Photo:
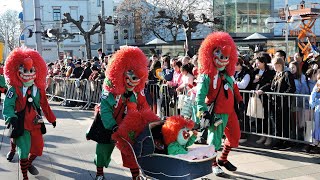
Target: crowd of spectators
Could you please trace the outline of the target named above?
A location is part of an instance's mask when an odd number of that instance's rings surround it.
[[[307,132],[310,127],[312,132],[317,132],[315,128],[310,123],[314,112],[309,107],[309,98],[305,97],[295,97],[276,94],[279,93],[300,94],[309,95],[316,90],[315,85],[317,80],[317,76],[320,72],[319,67],[318,58],[312,54],[303,61],[302,54],[296,52],[291,60],[288,59],[286,53],[280,49],[274,54],[269,54],[266,52],[256,52],[253,56],[243,55],[239,54],[236,66],[235,80],[240,90],[248,90],[252,93],[243,93],[243,98],[247,107],[249,98],[254,94],[261,99],[264,112],[264,119],[258,119],[247,117],[245,111],[239,118],[242,131],[264,134],[255,142],[275,149],[287,149],[295,145],[287,141],[271,138],[272,136],[307,141],[317,142],[320,138]],[[159,113],[163,107],[165,116],[169,116],[173,114],[168,107],[175,107],[180,93],[190,95],[190,90],[196,90],[197,78],[197,55],[193,56],[173,57],[166,55],[160,56],[154,55],[150,57],[149,70],[149,81],[146,90],[147,97],[155,113]],[[306,151],[310,151],[316,145],[304,147]],[[239,142],[245,142],[247,138],[244,134]],[[164,92],[163,85],[167,86],[168,92]],[[278,95],[271,95],[273,93]]]
[[[320,77],[319,58],[311,53],[304,61],[301,53],[295,53],[290,61],[284,51],[279,50],[274,54],[269,54],[266,52],[257,52],[252,56],[239,54],[237,63],[235,68],[236,72],[234,76],[236,83],[240,90],[246,90],[251,93],[242,93],[245,105],[248,106],[249,99],[254,95],[261,99],[264,112],[264,119],[258,119],[246,116],[246,111],[239,115],[239,120],[242,131],[262,134],[261,138],[256,141],[257,144],[261,144],[276,149],[287,149],[294,145],[288,141],[271,138],[273,136],[312,142],[317,143],[305,148],[308,152],[315,147],[320,139],[316,134],[307,131],[317,132],[318,128],[311,123],[313,116],[316,116],[311,108],[320,107],[317,103],[320,86],[316,86],[318,80]],[[174,114],[173,109],[176,109],[179,100],[178,95],[195,96],[196,90],[198,71],[198,59],[197,55],[191,56],[172,57],[168,54],[159,56],[155,54],[149,58],[149,71],[148,80],[145,90],[146,98],[152,109],[157,114],[161,113],[165,116],[169,116]],[[48,64],[48,77],[55,78],[75,78],[81,80],[85,79],[93,81],[105,78],[104,73],[108,65],[108,61],[112,55],[107,56],[99,49],[96,57],[86,61],[79,59],[74,59],[58,60]],[[314,94],[313,99],[306,97],[296,97],[280,95],[275,93],[301,94],[306,95]],[[247,135],[243,135],[239,143],[245,142],[248,137]],[[197,122],[196,117],[192,116],[193,120]],[[176,112],[180,114],[180,108]]]
[[[111,55],[106,56],[102,51],[101,49],[98,49],[98,56],[96,56],[89,60],[85,60],[73,58],[67,58],[63,60],[57,60],[53,62],[51,62],[47,64],[48,70],[48,77],[53,78],[75,78],[81,80],[85,79],[89,80],[93,80],[104,79],[105,76],[104,73],[107,67],[108,63],[108,61],[111,57]]]

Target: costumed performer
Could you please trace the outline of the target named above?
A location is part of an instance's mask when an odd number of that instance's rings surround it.
[[[9,55],[5,63],[4,72],[5,78],[8,85],[8,90],[4,99],[3,116],[7,125],[10,127],[11,137],[16,145],[18,151],[20,162],[21,170],[24,180],[28,179],[27,171],[36,176],[39,172],[32,164],[36,157],[42,155],[44,145],[43,136],[46,132],[46,129],[41,114],[41,109],[48,121],[55,127],[56,125],[56,118],[51,109],[48,103],[45,90],[46,86],[46,76],[47,70],[45,62],[38,52],[34,50],[26,48],[15,48]]]

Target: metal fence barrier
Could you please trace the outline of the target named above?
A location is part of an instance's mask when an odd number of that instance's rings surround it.
[[[246,116],[249,99],[253,97],[253,91],[240,90],[246,107],[244,112],[239,112],[239,119],[241,130],[243,133],[275,138],[302,143],[310,144],[314,142],[312,136],[314,129],[314,112],[309,106],[309,95],[293,94],[275,93],[267,92],[262,95],[258,96],[261,101],[264,112],[264,118],[262,119]],[[103,82],[102,80],[94,81],[83,80],[79,81],[75,79],[52,78],[47,82],[51,82],[48,86],[47,91],[47,95],[51,97],[50,101],[55,98],[62,99],[64,104],[68,101],[82,102],[86,104],[80,109],[87,109],[92,105],[100,103],[101,91]],[[146,85],[145,92],[146,98],[152,110],[160,117],[164,117],[181,114],[181,108],[185,106],[181,104],[181,99],[188,95],[185,90],[183,93],[177,93],[174,88],[171,88],[166,85],[151,84]],[[192,106],[196,106],[196,102],[191,102]],[[194,121],[198,121],[193,118]]]
[[[253,91],[246,91],[242,90],[241,93],[246,106],[245,110],[239,118],[241,129],[243,133],[252,134],[296,142],[310,144],[314,142],[312,136],[314,129],[314,112],[309,105],[309,95],[296,94],[280,93],[267,92],[257,97],[262,101],[262,108],[264,112],[264,118],[262,119],[247,116],[246,113],[247,113],[249,100],[253,97]]]

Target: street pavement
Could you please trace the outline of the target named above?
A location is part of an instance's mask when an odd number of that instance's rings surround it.
[[[40,174],[36,176],[29,175],[29,179],[34,180],[66,180],[70,179],[83,180],[90,180],[95,178],[95,166],[93,162],[95,151],[95,142],[85,140],[85,133],[92,122],[93,118],[93,111],[80,111],[60,106],[56,103],[52,103],[52,108],[57,117],[57,127],[53,128],[50,124],[47,124],[47,133],[44,137],[45,141],[45,146],[43,156],[39,157],[34,161],[34,165],[38,168]],[[277,179],[295,179],[299,180],[316,179],[320,179],[320,155],[311,155],[302,153],[295,150],[279,151],[272,150],[257,146],[253,143],[255,139],[250,137],[250,142],[232,151],[229,156],[229,160],[238,167],[238,171],[233,173],[226,171],[227,175],[223,178],[218,178],[211,174],[205,177],[209,179],[239,179],[243,180],[256,179],[266,180]],[[12,162],[8,162],[5,157],[10,148],[9,145],[9,139],[4,135],[7,131],[4,127],[4,121],[0,121],[1,144],[0,147],[0,180],[12,180],[23,179],[20,170],[18,162],[17,154]],[[122,162],[120,153],[116,148],[112,155],[112,160],[109,168],[104,170],[106,179],[117,180],[125,180],[130,179],[130,173],[127,169],[122,167]]]

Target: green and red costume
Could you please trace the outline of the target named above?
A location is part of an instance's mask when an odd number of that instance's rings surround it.
[[[139,174],[139,169],[133,156],[123,145],[121,137],[127,139],[128,141],[138,135],[137,131],[141,131],[140,125],[141,126],[147,122],[143,120],[143,116],[139,112],[150,108],[148,105],[143,92],[147,78],[148,78],[147,59],[143,52],[139,48],[133,47],[126,47],[122,48],[114,54],[110,63],[106,71],[106,78],[103,85],[103,91],[101,96],[100,111],[101,119],[104,129],[109,130],[108,132],[114,132],[112,138],[117,141],[116,145],[120,149],[122,156],[123,166],[130,168],[134,180]],[[111,143],[98,143],[96,146],[96,153],[94,162],[97,167],[96,179],[104,179],[103,167],[108,167],[115,144],[111,142],[111,137],[106,141]],[[89,139],[88,134],[92,134],[92,126],[87,135],[88,140]],[[136,129],[135,134],[131,129]]]
[[[238,142],[240,138],[240,129],[235,107],[238,103],[243,104],[241,95],[233,77],[235,71],[235,67],[238,60],[237,55],[237,48],[232,38],[228,33],[222,32],[216,32],[207,36],[204,41],[203,41],[199,50],[199,68],[200,74],[198,78],[196,101],[197,103],[198,116],[207,119],[222,119],[222,124],[216,126],[212,123],[208,130],[208,136],[207,143],[214,145],[216,150],[220,150],[223,134],[224,132],[227,138],[224,144],[222,155],[218,160],[219,165],[224,166],[231,171],[235,171],[236,167],[231,164],[227,159],[228,154],[232,148],[238,147]],[[214,172],[217,176],[223,172],[215,160],[213,164],[214,168]],[[213,111],[209,113],[208,106],[213,104]]]
[[[4,102],[3,111],[3,116],[6,124],[11,127],[12,131],[11,137],[16,145],[19,156],[21,169],[24,179],[28,179],[27,171],[32,165],[33,160],[38,156],[42,155],[44,145],[43,136],[41,129],[41,127],[43,131],[44,123],[38,123],[41,118],[41,109],[48,121],[55,126],[56,124],[56,118],[49,106],[47,99],[45,90],[46,84],[46,79],[45,79],[47,70],[45,62],[37,51],[25,48],[17,48],[11,52],[6,61],[4,69],[5,78],[9,86]]]

